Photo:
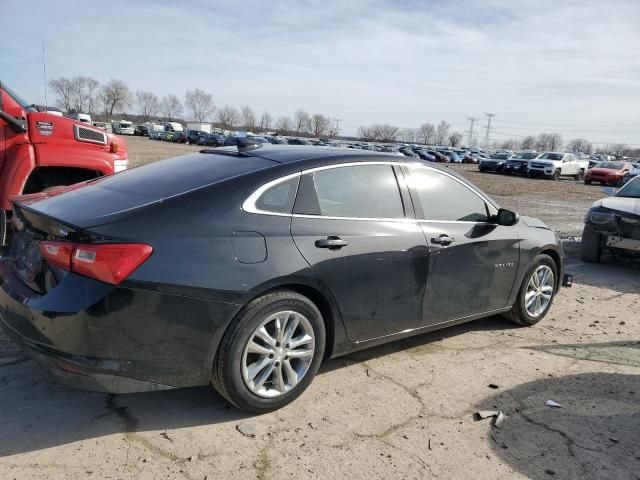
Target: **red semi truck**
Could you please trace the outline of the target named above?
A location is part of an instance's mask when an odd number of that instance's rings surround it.
[[[122,139],[102,129],[80,121],[46,112],[38,111],[37,107],[24,101],[0,81],[0,248],[8,243],[12,207],[10,201],[11,196],[41,192],[55,187],[70,185],[127,169],[128,161],[126,145]]]

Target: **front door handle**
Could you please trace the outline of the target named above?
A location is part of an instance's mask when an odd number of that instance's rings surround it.
[[[319,239],[315,241],[315,246],[318,248],[327,248],[331,250],[337,250],[349,244],[346,241],[337,236],[329,236],[324,239]]]
[[[444,246],[449,245],[454,242],[455,242],[455,239],[445,234],[442,234],[437,237],[432,237],[431,239],[431,243],[436,244],[442,245]]]

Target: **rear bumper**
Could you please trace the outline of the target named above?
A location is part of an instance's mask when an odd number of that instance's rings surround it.
[[[239,307],[234,304],[199,299],[136,288],[117,287],[69,273],[56,288],[45,295],[38,296],[18,279],[13,271],[11,259],[1,259],[0,264],[0,324],[11,338],[47,370],[67,384],[81,388],[114,393],[137,392],[208,384],[212,362],[222,332]]]

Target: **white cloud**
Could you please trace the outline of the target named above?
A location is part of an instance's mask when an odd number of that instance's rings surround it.
[[[348,134],[362,124],[376,121],[408,126],[445,119],[462,130],[467,115],[481,116],[486,111],[496,112],[496,124],[505,135],[535,133],[544,129],[562,132],[567,139],[582,133],[595,141],[623,141],[640,144],[640,116],[638,112],[640,63],[636,54],[640,39],[635,21],[640,13],[640,3],[633,1],[594,2],[520,1],[465,2],[377,1],[242,2],[241,7],[207,2],[138,2],[111,0],[108,10],[79,1],[46,3],[24,0],[5,7],[4,18],[21,19],[4,25],[5,38],[19,39],[0,50],[0,67],[5,81],[34,101],[42,100],[40,34],[47,41],[49,77],[87,74],[104,81],[112,77],[125,80],[132,88],[182,95],[186,89],[198,87],[211,91],[218,105],[250,104],[258,111],[266,109],[275,115],[288,114],[300,107],[342,118]]]

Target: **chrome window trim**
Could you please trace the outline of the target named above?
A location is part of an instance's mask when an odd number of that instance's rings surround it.
[[[304,170],[278,178],[264,184],[254,191],[242,204],[242,210],[248,213],[263,215],[298,218],[355,221],[375,221],[409,223],[450,223],[473,224],[486,224],[489,222],[482,222],[447,220],[414,219],[410,218],[341,217],[317,215],[272,212],[260,209],[255,205],[261,195],[271,188],[294,178],[310,173],[331,169],[351,166],[372,165],[386,165],[404,167],[410,167],[415,166],[440,173],[456,181],[467,188],[485,202],[493,213],[497,213],[497,209],[492,204],[485,196],[456,177],[448,173],[421,163],[417,162],[377,161],[366,161],[362,162],[348,162],[322,166]]]

